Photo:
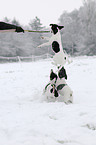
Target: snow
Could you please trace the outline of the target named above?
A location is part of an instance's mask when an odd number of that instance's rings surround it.
[[[51,64],[51,59],[34,62],[12,63],[0,64],[0,144],[3,145],[64,145],[96,145],[96,57],[88,57],[79,57],[73,58],[73,62],[70,64],[66,64],[65,66],[68,77],[67,83],[73,91],[74,97],[74,103],[67,105],[62,102],[46,102],[42,93],[45,86],[49,80],[49,76],[51,68],[56,69],[56,67]]]

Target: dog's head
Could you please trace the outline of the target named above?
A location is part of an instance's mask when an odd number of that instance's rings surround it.
[[[58,32],[58,28],[60,31],[63,27],[64,29],[64,26],[60,26],[56,24],[50,24],[52,31],[54,34],[54,35]]]

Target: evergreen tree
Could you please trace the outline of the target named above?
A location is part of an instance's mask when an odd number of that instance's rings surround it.
[[[36,30],[37,31],[42,29],[43,28],[45,27],[42,27],[42,25],[39,18],[36,16],[35,19],[31,20],[29,24],[31,26],[32,30]]]
[[[6,17],[4,17],[4,22],[5,22],[9,23],[10,21],[10,19]]]
[[[33,43],[34,47],[34,53],[35,55],[39,55],[42,54],[43,51],[41,50],[44,48],[38,48],[38,44],[39,45],[44,42],[41,42],[44,40],[41,39],[42,35],[41,33],[34,33],[33,32],[32,37],[34,44]],[[35,19],[31,20],[29,24],[32,30],[34,30],[38,31],[44,28],[41,23],[40,19],[36,16]]]
[[[18,21],[17,21],[15,17],[12,21],[12,24],[19,26],[20,25]]]

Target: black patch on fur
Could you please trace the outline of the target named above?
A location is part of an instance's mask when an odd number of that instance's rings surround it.
[[[59,30],[60,30],[65,27],[63,26],[58,26]]]
[[[52,94],[54,90],[54,96],[57,97],[59,96],[58,91],[57,93],[56,87],[53,83],[52,86],[51,84],[52,88],[50,91]],[[54,87],[56,88],[53,88]]]
[[[57,74],[54,73],[52,69],[50,75],[50,80],[53,80],[55,77],[57,81]]]
[[[63,58],[66,60],[66,57]]]
[[[56,97],[60,96],[59,95],[56,89],[55,88],[54,95]]]
[[[53,88],[49,91],[52,93],[53,92]]]
[[[50,24],[52,30],[54,34],[55,35],[58,31],[58,25],[54,24]]]
[[[65,78],[67,81],[67,76],[66,71],[63,66],[59,71],[58,74],[59,78]]]
[[[56,53],[58,53],[60,50],[59,43],[57,41],[53,41],[52,46],[53,51]]]
[[[66,87],[66,84],[61,84],[57,86],[57,91],[61,90],[65,85]]]

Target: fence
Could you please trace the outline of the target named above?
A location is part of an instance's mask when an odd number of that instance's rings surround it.
[[[31,61],[35,61],[43,59],[51,58],[52,56],[53,55],[47,53],[42,55],[36,56],[34,55],[26,57],[19,56],[13,57],[4,57],[0,56],[0,62],[18,62],[25,61],[26,62]]]

